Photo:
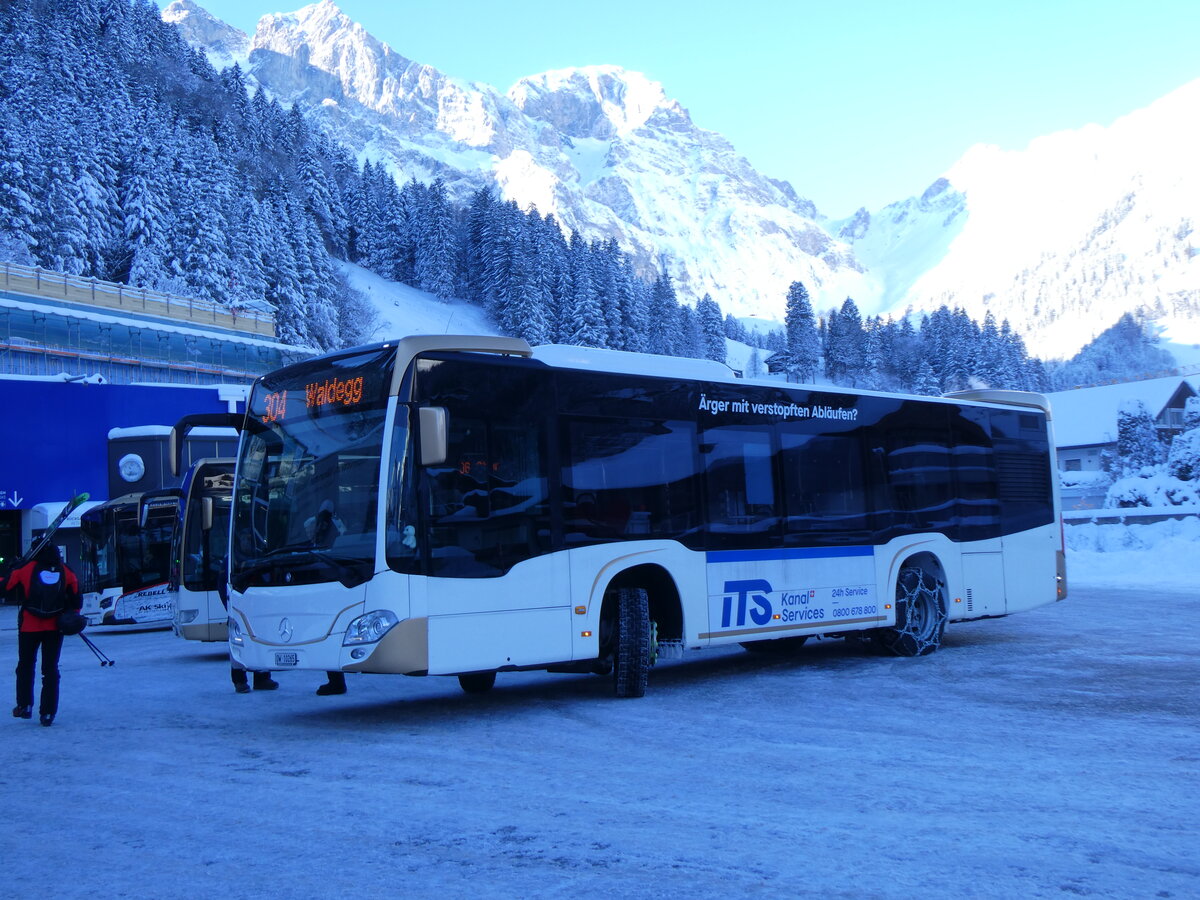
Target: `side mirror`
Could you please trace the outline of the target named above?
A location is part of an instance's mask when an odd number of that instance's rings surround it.
[[[204,496],[201,500],[201,529],[205,532],[211,531],[213,526],[214,510],[213,498]]]
[[[418,410],[419,416],[420,448],[420,465],[425,466],[433,466],[445,463],[448,453],[448,422],[447,409],[440,407],[423,407]]]

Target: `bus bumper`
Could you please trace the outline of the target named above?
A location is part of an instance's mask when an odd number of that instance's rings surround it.
[[[176,622],[174,626],[176,635],[187,640],[206,642],[222,642],[227,640],[227,626],[225,622],[215,623],[197,623],[182,625]]]
[[[376,642],[343,645],[344,632],[334,633],[323,639],[295,645],[262,642],[243,631],[229,635],[231,656],[248,670],[281,670],[295,669],[393,674],[424,675],[428,669],[428,618],[401,620]]]
[[[343,655],[350,656],[350,664],[342,666],[345,671],[354,672],[424,675],[428,670],[428,617],[404,619],[394,626],[377,642],[343,648]]]

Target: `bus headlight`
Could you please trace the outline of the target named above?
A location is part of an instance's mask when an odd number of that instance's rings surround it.
[[[227,620],[228,640],[229,644],[239,646],[244,646],[244,640],[239,622],[233,617],[229,617]]]
[[[343,646],[376,642],[382,638],[388,631],[398,623],[398,619],[392,612],[385,610],[375,610],[357,618],[348,625],[343,641]]]
[[[199,610],[178,610],[176,620],[179,624],[184,625],[189,624],[195,620],[199,614]]]

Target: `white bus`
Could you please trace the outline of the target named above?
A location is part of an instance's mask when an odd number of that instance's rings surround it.
[[[210,642],[227,640],[227,610],[220,594],[227,582],[226,566],[235,459],[208,458],[196,461],[187,472],[181,484],[178,517],[172,543],[169,587],[173,608],[173,630],[177,636],[190,640]]]
[[[171,626],[172,600],[168,590],[170,547],[178,511],[178,490],[166,490],[130,494],[107,501],[88,510],[80,518],[82,612],[92,626],[120,626],[128,628],[165,628]]]
[[[228,634],[232,655],[248,668],[458,676],[465,691],[487,691],[498,672],[533,669],[611,674],[617,696],[641,696],[654,659],[737,642],[753,649],[796,646],[812,635],[867,638],[896,655],[921,656],[938,648],[946,623],[1023,611],[1065,597],[1065,568],[1047,402],[1036,394],[983,391],[937,399],[739,379],[719,364],[558,347],[531,349],[522,340],[431,335],[325,355],[263,376],[254,385],[240,441],[233,500]]]

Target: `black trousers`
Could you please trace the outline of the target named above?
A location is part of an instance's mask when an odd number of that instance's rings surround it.
[[[42,682],[39,715],[56,715],[58,707],[60,675],[58,666],[63,643],[63,635],[56,631],[18,632],[19,651],[16,671],[16,706],[33,706],[33,691],[37,654],[41,651],[41,662]]]

